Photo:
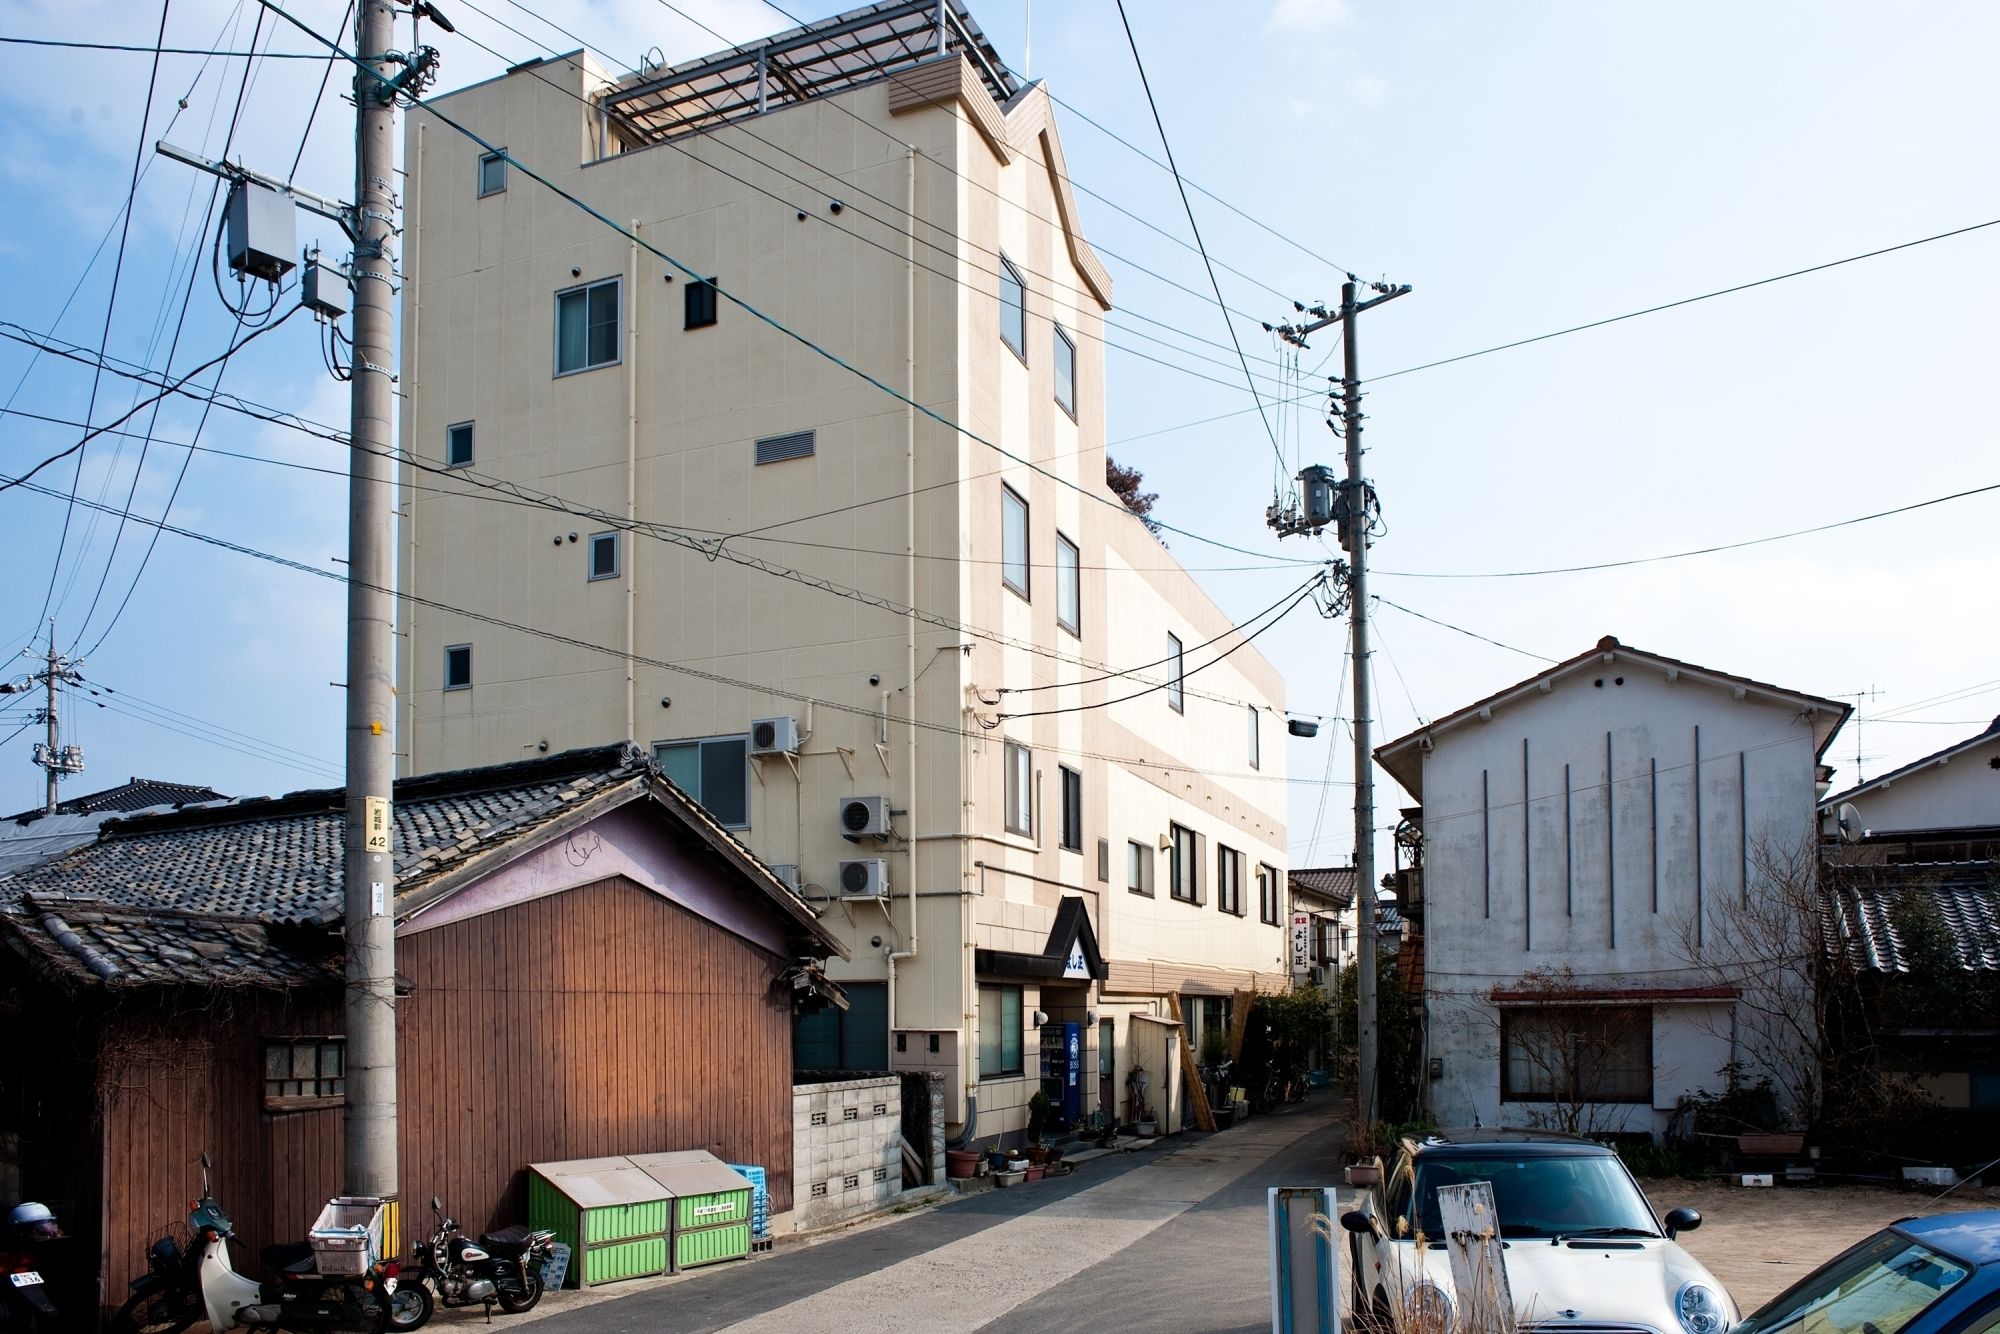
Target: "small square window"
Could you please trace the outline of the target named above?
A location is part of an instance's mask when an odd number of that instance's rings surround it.
[[[1178,636],[1169,631],[1167,662],[1168,678],[1166,690],[1169,705],[1175,712],[1184,712],[1184,652],[1182,642]]]
[[[1000,271],[1000,329],[1003,340],[1022,360],[1026,362],[1025,333],[1025,285],[1019,270],[1003,256]]]
[[[620,280],[614,278],[561,291],[556,294],[556,375],[562,375],[617,363],[619,359],[619,332]]]
[[[264,1045],[264,1105],[271,1110],[294,1110],[328,1105],[345,1099],[344,1039],[336,1036],[269,1039]]]
[[[463,422],[448,426],[446,432],[445,465],[449,467],[462,467],[470,465],[474,459],[474,422]]]
[[[505,149],[480,156],[478,166],[478,193],[481,198],[506,191],[507,186],[507,160]]]
[[[711,326],[717,324],[717,293],[714,278],[693,280],[687,283],[684,289],[684,328],[688,330]]]
[[[1075,344],[1071,335],[1059,327],[1055,327],[1053,347],[1054,396],[1060,407],[1073,419],[1076,415],[1076,395]]]
[[[620,534],[615,531],[591,534],[588,544],[588,580],[616,579],[620,573]]]
[[[468,689],[473,685],[472,668],[472,645],[466,644],[447,646],[444,651],[444,690]]]

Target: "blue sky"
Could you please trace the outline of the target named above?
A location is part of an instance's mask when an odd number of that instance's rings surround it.
[[[1138,1],[1127,7],[1181,170],[1288,241],[1195,194],[1197,216],[1219,276],[1253,367],[1283,378],[1261,321],[1337,295],[1343,268],[1417,289],[1362,320],[1362,373],[1376,375],[1999,218],[1989,53],[2000,44],[2000,11],[1984,5],[1394,6],[1300,0],[1222,6]],[[2000,226],[1744,292],[1371,385],[1367,443],[1388,531],[1373,550],[1379,596],[1526,653],[1378,608],[1378,735],[1386,739],[1587,647],[1601,636],[1818,694],[1866,692],[1859,743],[1869,775],[1962,738],[2000,711],[1998,492],[1822,534],[1715,555],[1566,576],[1458,578],[1651,556],[1811,527],[2000,481],[1990,405]],[[71,792],[145,775],[273,793],[339,779],[343,615],[339,585],[166,535],[114,623],[153,530],[116,521],[124,507],[183,526],[334,571],[345,548],[343,458],[334,445],[218,410],[196,433],[198,405],[163,404],[153,445],[107,435],[35,479],[114,513],[15,488],[0,495],[12,556],[0,606],[0,653],[36,646],[47,614],[100,693],[64,703],[91,766]],[[1112,334],[1177,366],[1108,353],[1108,436],[1178,527],[1276,555],[1319,554],[1264,529],[1274,459],[1196,255],[1085,193],[1081,219],[1117,278],[1118,321],[1173,346]],[[151,63],[148,56],[0,45],[0,322],[94,349],[100,342]],[[146,152],[111,322],[112,355],[160,368],[197,253],[177,372],[220,354],[232,333],[198,239],[209,179]],[[1001,53],[1078,110],[1157,158],[1160,146],[1111,0],[1034,5],[974,5]],[[0,471],[12,477],[81,434],[37,417],[106,422],[136,402],[133,383],[65,362],[0,340]],[[230,359],[223,388],[337,426],[347,406],[301,316]],[[622,60],[700,55],[720,44],[657,0],[551,0],[532,9]],[[221,153],[246,62],[179,55],[162,60],[147,136]],[[1060,123],[1074,180],[1180,239],[1189,233],[1171,177],[1072,113]],[[1291,752],[1295,863],[1342,861],[1353,846],[1346,805],[1349,762],[1338,724]],[[278,175],[294,160],[323,65],[271,59],[256,67],[229,153]],[[508,0],[440,1],[465,38],[439,37],[445,89],[498,72],[473,37],[516,60],[577,44]],[[0,35],[153,44],[161,13],[149,4],[6,2]],[[1301,614],[1263,637],[1299,712],[1341,714],[1339,625]],[[1231,612],[1246,615],[1276,599],[1290,575],[1178,538],[1173,548]],[[349,113],[337,73],[323,97],[295,179],[326,195],[349,193]],[[169,45],[240,50],[252,41],[257,5],[175,0],[166,20]],[[1287,465],[1339,458],[1312,405],[1271,421]],[[790,25],[763,4],[686,2],[680,8],[738,41]],[[30,730],[0,743],[0,809],[39,801]],[[298,0],[295,13],[331,32],[340,3]],[[1853,724],[1834,748],[1841,786],[1855,777]],[[303,38],[265,23],[264,49],[305,51]],[[12,696],[0,708],[0,739],[27,715]],[[1336,351],[1322,335],[1301,369]],[[809,20],[839,5],[787,4]]]

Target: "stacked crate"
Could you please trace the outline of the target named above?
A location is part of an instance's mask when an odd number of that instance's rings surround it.
[[[770,1204],[766,1168],[756,1165],[726,1164],[729,1168],[749,1181],[752,1187],[751,1214],[752,1251],[768,1250],[771,1242],[770,1224]]]
[[[669,1239],[672,1270],[677,1272],[726,1260],[744,1258],[751,1252],[753,1183],[704,1150],[634,1155],[630,1161],[671,1197],[672,1232]]]
[[[550,1231],[571,1248],[570,1274],[578,1287],[663,1273],[669,1265],[667,1238],[672,1193],[624,1156],[529,1165],[529,1226]]]

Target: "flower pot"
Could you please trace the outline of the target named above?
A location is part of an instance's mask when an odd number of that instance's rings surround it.
[[[1135,1129],[1138,1135],[1145,1138],[1155,1137],[1157,1133],[1157,1123],[1150,1119],[1140,1121],[1136,1124]]]
[[[995,1172],[1006,1171],[1010,1156],[1006,1150],[995,1149],[988,1152],[987,1161],[991,1170]]]
[[[1212,1114],[1216,1128],[1220,1130],[1231,1126],[1234,1120],[1234,1106],[1230,1104],[1223,1104],[1212,1109]]]
[[[1026,1169],[1025,1179],[1030,1182],[1040,1181],[1044,1178],[1047,1170],[1045,1166],[1032,1164]]]
[[[1025,1172],[1015,1172],[1003,1171],[995,1173],[995,1179],[998,1186],[1003,1187],[1010,1187],[1020,1184],[1025,1178]]]
[[[1036,1145],[1027,1149],[1027,1159],[1031,1166],[1044,1166],[1049,1161],[1050,1151],[1046,1146]]]
[[[1797,1132],[1776,1132],[1772,1133],[1745,1133],[1738,1136],[1738,1149],[1746,1155],[1762,1156],[1791,1155],[1800,1153],[1804,1147],[1805,1135]]]
[[[962,1179],[974,1176],[978,1170],[980,1154],[973,1150],[946,1150],[947,1174],[949,1178]]]
[[[1370,1187],[1380,1184],[1381,1170],[1376,1164],[1352,1164],[1345,1169],[1345,1181],[1349,1186]]]

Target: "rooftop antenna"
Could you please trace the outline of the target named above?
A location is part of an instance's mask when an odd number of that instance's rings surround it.
[[[1864,690],[1836,695],[1835,698],[1854,700],[1856,705],[1855,728],[1855,752],[1854,756],[1856,771],[1854,783],[1858,785],[1866,781],[1863,769],[1864,755],[1862,749],[1862,720],[1860,712],[1863,701],[1871,704],[1885,693],[1872,684]]]

